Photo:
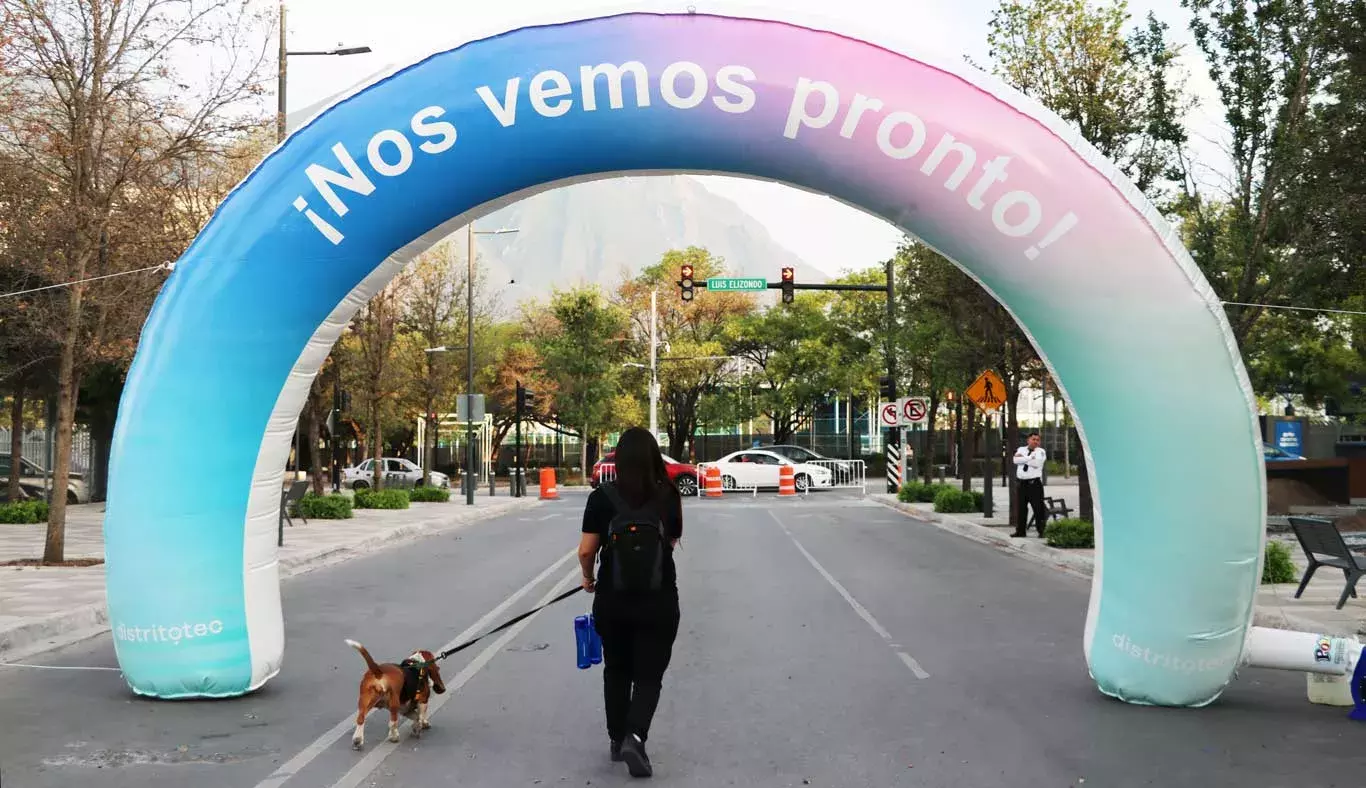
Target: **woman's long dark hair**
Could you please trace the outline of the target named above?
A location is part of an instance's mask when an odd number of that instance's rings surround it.
[[[670,482],[663,458],[655,437],[645,428],[634,426],[623,432],[615,448],[616,486],[625,500],[633,506],[640,507],[662,496],[668,496],[665,500],[672,503],[672,498],[678,496],[677,491]]]

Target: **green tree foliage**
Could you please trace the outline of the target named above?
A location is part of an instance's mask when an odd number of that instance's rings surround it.
[[[994,71],[1019,90],[1034,97],[1074,126],[1080,134],[1152,197],[1166,183],[1180,178],[1179,151],[1187,139],[1180,119],[1186,103],[1172,65],[1177,55],[1166,42],[1166,27],[1150,14],[1144,25],[1125,31],[1130,18],[1125,0],[1094,4],[1086,0],[1004,0],[993,13],[988,40]]]
[[[802,295],[796,298],[793,303],[741,318],[732,324],[728,344],[732,353],[741,356],[749,362],[748,382],[753,392],[757,410],[771,419],[775,443],[788,442],[798,425],[810,417],[816,402],[835,387],[839,354],[833,344],[829,322],[821,299]]]
[[[595,287],[554,292],[545,313],[545,321],[536,343],[547,373],[557,389],[556,407],[562,421],[579,429],[581,438],[581,467],[587,467],[587,439],[603,432],[612,423],[612,405],[619,392],[621,345],[627,326],[627,316],[621,308],[608,302]]]

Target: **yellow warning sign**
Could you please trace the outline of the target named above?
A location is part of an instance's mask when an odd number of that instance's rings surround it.
[[[974,403],[979,410],[989,413],[1000,409],[1005,403],[1005,386],[1000,377],[993,371],[989,369],[982,373],[968,388],[964,394]]]

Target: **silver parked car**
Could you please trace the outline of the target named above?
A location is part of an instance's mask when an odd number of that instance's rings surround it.
[[[20,480],[22,490],[31,495],[41,496],[44,485],[45,469],[25,457],[20,458],[21,475]],[[89,503],[90,498],[88,488],[81,473],[69,473],[67,489],[67,504]],[[7,484],[12,466],[10,453],[0,454],[0,481],[0,486]]]

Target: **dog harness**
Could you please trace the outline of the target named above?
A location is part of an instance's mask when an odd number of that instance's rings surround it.
[[[400,703],[408,703],[415,699],[418,690],[426,681],[429,662],[414,660],[410,658],[401,662],[399,666],[403,671],[404,680],[400,695]]]

